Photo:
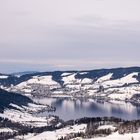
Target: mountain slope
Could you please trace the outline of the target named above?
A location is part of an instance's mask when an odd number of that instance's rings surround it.
[[[32,100],[27,97],[20,94],[8,92],[4,90],[0,89],[0,110],[1,114],[4,110],[4,109],[9,108],[15,108],[9,104],[16,104],[14,105],[23,106],[21,105],[27,106],[28,103],[32,103]]]
[[[64,96],[85,97],[90,97],[107,99],[124,100],[136,100],[136,97],[139,97],[140,89],[140,67],[130,67],[128,68],[104,69],[85,71],[60,71],[48,72],[44,72],[29,74],[18,76],[9,75],[7,78],[1,79],[0,80],[1,87],[12,91],[19,92],[23,94],[25,93],[29,95],[36,96],[59,96],[57,97]]]

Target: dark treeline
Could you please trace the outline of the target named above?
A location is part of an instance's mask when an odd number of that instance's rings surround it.
[[[20,135],[27,135],[28,133],[32,133],[37,134],[41,133],[45,131],[52,131],[69,126],[84,124],[87,124],[87,127],[85,128],[85,132],[77,132],[66,135],[68,136],[62,137],[58,140],[67,140],[78,137],[87,138],[91,138],[103,136],[106,136],[114,132],[118,131],[120,133],[118,134],[132,133],[136,133],[140,127],[140,120],[132,121],[125,121],[121,119],[113,117],[105,117],[89,118],[87,117],[75,120],[72,120],[65,122],[59,119],[59,117],[55,117],[54,121],[53,122],[50,126],[47,126],[47,124],[43,127],[38,127],[26,125],[17,122],[13,122],[7,119],[0,118],[0,128],[10,128],[16,131],[10,132],[1,132],[0,135],[0,139],[6,139],[13,138]],[[97,129],[101,126],[103,126],[104,125],[111,125],[115,127],[116,128],[112,130],[108,128],[109,129]],[[57,126],[57,125],[60,121],[61,123],[61,125]]]
[[[82,118],[75,121],[69,121],[66,123],[70,125],[79,124],[87,124],[87,126],[85,132],[81,132],[68,134],[68,135],[60,138],[57,140],[68,140],[79,137],[85,138],[89,139],[87,138],[101,137],[109,135],[114,132],[118,131],[120,133],[118,134],[132,133],[136,133],[140,127],[140,120],[132,121],[125,121],[121,119],[113,117],[99,117],[95,118]],[[115,127],[115,129],[109,129],[111,128],[105,129],[99,129],[98,130],[99,126],[103,126],[104,125],[111,125]]]
[[[55,118],[52,123],[51,125],[47,126],[47,123],[46,126],[41,127],[37,127],[29,125],[22,124],[17,122],[12,122],[11,120],[5,119],[4,119],[0,117],[0,128],[9,128],[15,131],[11,132],[0,132],[0,140],[4,139],[8,139],[13,138],[19,135],[27,135],[29,133],[33,133],[37,134],[41,133],[45,131],[53,131],[57,129],[59,129],[65,126],[62,125],[58,126],[56,125],[60,122],[59,117],[55,117]]]
[[[17,105],[20,106],[25,105],[26,107],[28,103],[33,103],[33,101],[29,98],[20,94],[11,92],[8,92],[2,89],[0,89],[0,113],[3,113],[4,109],[8,108],[9,109],[13,108],[11,109],[18,109],[11,106],[9,105],[12,103]]]

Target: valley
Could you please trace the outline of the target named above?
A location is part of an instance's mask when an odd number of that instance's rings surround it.
[[[140,127],[139,123],[140,115],[140,67],[132,67],[128,68],[105,69],[85,71],[66,71],[44,72],[40,72],[17,74],[0,74],[0,122],[0,139],[11,139],[42,140],[66,140],[73,139],[86,140],[102,138],[105,140],[116,137],[125,138],[126,135],[130,135],[129,138],[139,139],[139,131]]]

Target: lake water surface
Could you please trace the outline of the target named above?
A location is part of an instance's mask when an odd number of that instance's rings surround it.
[[[43,112],[38,114],[38,116],[42,116],[43,117],[49,115],[49,114],[58,116],[62,119],[66,121],[68,120],[81,118],[84,117],[108,117],[112,116],[117,117],[128,120],[140,119],[140,106],[135,106],[130,103],[120,102],[121,101],[109,102],[98,102],[92,99],[82,100],[84,99],[78,99],[74,100],[67,98],[45,98],[43,99],[38,99],[37,101],[40,103],[51,105],[56,107],[56,111],[54,112]]]

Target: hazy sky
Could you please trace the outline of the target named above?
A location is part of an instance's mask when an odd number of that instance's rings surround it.
[[[140,66],[140,0],[0,0],[0,72],[10,72],[32,70],[46,71],[51,70],[91,69],[126,66]]]

